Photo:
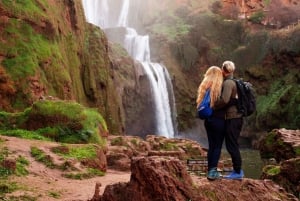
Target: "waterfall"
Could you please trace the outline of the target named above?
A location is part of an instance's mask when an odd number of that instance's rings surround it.
[[[110,26],[109,21],[109,13],[108,0],[94,0],[90,1],[86,0],[84,0],[82,1],[85,12],[85,14],[87,21],[98,26],[102,28],[106,28]]]
[[[130,12],[130,0],[118,0],[121,4],[119,13],[115,8],[114,11],[118,16],[109,16],[110,2],[112,1],[104,0],[82,0],[87,20],[103,29],[117,27],[125,27],[126,31],[125,40],[123,45],[124,47],[132,57],[141,63],[150,82],[153,98],[155,105],[156,129],[156,134],[164,136],[168,138],[173,138],[176,132],[173,121],[174,117],[171,111],[175,111],[175,101],[172,85],[168,71],[162,64],[151,62],[149,43],[149,35],[139,35],[136,30],[128,26],[128,15]]]
[[[122,0],[124,1],[122,7],[118,22],[118,25],[116,26],[121,27],[125,27],[127,24],[127,19],[129,8],[129,0]]]

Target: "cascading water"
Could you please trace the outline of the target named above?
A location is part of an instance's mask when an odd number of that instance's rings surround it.
[[[120,0],[121,5],[119,14],[115,16],[110,16],[110,3],[113,1],[103,0],[82,0],[87,20],[103,29],[117,27],[125,27],[126,31],[124,47],[133,58],[142,63],[145,72],[149,79],[155,104],[156,128],[156,134],[170,138],[174,137],[176,130],[173,121],[174,116],[171,112],[171,108],[175,113],[175,104],[172,86],[168,72],[166,68],[160,64],[151,62],[150,58],[149,37],[148,35],[140,36],[135,29],[128,27],[128,16],[130,5],[130,0]],[[116,12],[115,8],[113,12]]]

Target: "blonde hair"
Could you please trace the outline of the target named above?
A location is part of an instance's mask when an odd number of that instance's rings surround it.
[[[235,69],[235,64],[231,61],[224,61],[222,65],[222,69],[225,73],[229,74],[227,73],[233,73]]]
[[[221,91],[223,80],[223,76],[221,68],[220,68],[216,66],[213,66],[209,67],[205,74],[203,79],[198,88],[198,94],[196,102],[198,107],[204,97],[205,93],[207,89],[210,89],[210,97],[211,103],[210,101],[210,106],[213,107],[216,101],[219,97],[221,95]]]

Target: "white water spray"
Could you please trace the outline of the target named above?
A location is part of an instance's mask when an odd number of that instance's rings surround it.
[[[123,0],[123,3],[121,11],[118,22],[118,25],[116,26],[121,27],[126,27],[128,23],[127,24],[127,19],[129,8],[129,0]]]
[[[104,29],[112,27],[126,27],[126,34],[124,43],[124,47],[133,58],[141,62],[146,73],[150,81],[153,97],[155,104],[156,128],[156,134],[170,138],[174,138],[175,130],[173,123],[171,111],[171,107],[175,108],[173,90],[171,94],[172,98],[172,103],[169,98],[168,85],[172,87],[168,71],[165,67],[158,63],[153,63],[150,58],[149,37],[148,35],[140,36],[135,29],[128,27],[128,17],[130,6],[130,0],[122,0],[122,4],[119,16],[115,22],[112,21],[109,15],[109,4],[108,0],[82,0],[85,11],[85,14],[88,21]]]

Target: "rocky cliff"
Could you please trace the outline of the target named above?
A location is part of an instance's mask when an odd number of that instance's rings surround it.
[[[80,1],[62,0],[64,1],[0,1],[0,18],[1,28],[0,32],[1,44],[0,52],[1,90],[1,100],[0,105],[2,110],[9,111],[19,111],[29,106],[37,100],[52,97],[65,100],[74,100],[86,106],[98,108],[106,120],[111,132],[122,132],[122,125],[120,109],[120,104],[114,82],[114,72],[112,68],[108,54],[108,42],[105,35],[100,29],[86,23],[82,6]]]

